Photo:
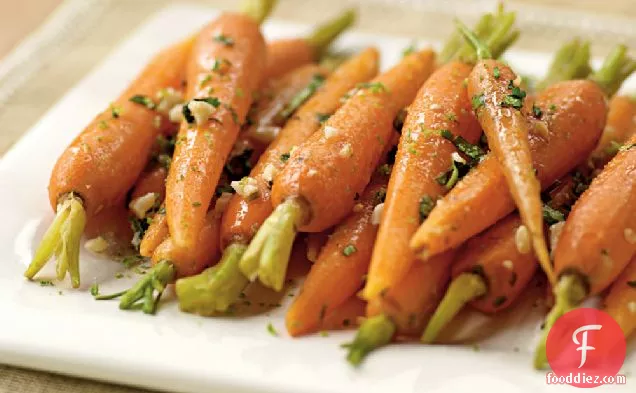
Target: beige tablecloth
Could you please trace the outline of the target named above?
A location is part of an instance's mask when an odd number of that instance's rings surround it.
[[[65,0],[34,33],[0,62],[0,157],[66,91],[100,61],[137,26],[158,9],[170,3],[170,0]],[[592,40],[594,55],[602,56],[617,42],[636,43],[636,10],[633,0],[514,0],[507,2],[509,7],[518,10],[518,22],[523,34],[516,47],[533,50],[553,50],[564,40],[579,35]],[[497,0],[446,1],[430,0],[282,0],[272,17],[310,23],[319,15],[332,15],[343,8],[358,4],[360,18],[357,29],[362,30],[436,39],[447,37],[452,28],[451,19],[457,16],[469,22],[475,20],[481,12],[494,9]],[[55,392],[84,393],[124,393],[145,391],[135,389],[0,365],[0,393],[51,393]],[[205,3],[218,8],[235,9],[237,0],[190,0],[189,3]]]

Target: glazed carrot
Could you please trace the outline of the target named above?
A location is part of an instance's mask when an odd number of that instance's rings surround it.
[[[225,13],[203,28],[198,35],[193,48],[188,69],[188,102],[184,105],[182,126],[179,133],[166,185],[166,207],[168,224],[172,240],[177,248],[195,248],[197,237],[203,225],[206,212],[215,190],[225,162],[238,135],[240,126],[245,119],[255,93],[262,80],[262,69],[259,65],[265,61],[265,44],[259,29],[259,20],[243,14]]]
[[[193,275],[198,273],[213,263],[218,256],[219,248],[218,249],[219,220],[214,211],[209,211],[206,216],[205,224],[199,233],[198,246],[194,249],[185,250],[175,247],[171,238],[166,238],[155,250],[152,257],[153,268],[129,290],[115,295],[109,295],[107,299],[111,299],[121,294],[120,309],[131,309],[140,305],[143,312],[149,314],[154,314],[159,300],[166,286],[177,277]]]
[[[335,39],[353,24],[356,18],[356,14],[354,10],[347,10],[339,16],[319,26],[306,38],[281,39],[273,42],[268,45],[267,54],[267,61],[265,69],[264,78],[267,79],[278,78],[292,70],[318,60]]]
[[[169,234],[166,216],[164,213],[154,215],[152,221],[145,232],[139,246],[139,254],[146,257],[151,257],[155,250],[162,242],[168,238]]]
[[[378,222],[373,223],[373,216],[377,206],[383,203],[388,179],[387,173],[376,173],[359,200],[352,213],[337,226],[322,249],[317,260],[312,267],[298,295],[286,314],[286,326],[290,335],[297,336],[315,331],[326,314],[337,308],[358,291],[368,268],[376,235]]]
[[[56,217],[46,234],[25,274],[31,280],[55,253],[58,260],[57,267],[58,278],[62,279],[68,270],[74,288],[80,286],[79,267],[79,244],[85,223],[103,209],[121,203],[143,169],[159,131],[156,124],[157,111],[149,108],[153,105],[143,105],[130,101],[135,97],[153,97],[164,89],[173,91],[181,86],[183,66],[192,45],[191,40],[186,40],[160,52],[146,67],[137,78],[111,106],[92,121],[61,155],[53,169],[49,185],[49,199],[56,212]]]
[[[283,117],[279,115],[300,92],[306,90],[310,92],[318,88],[328,73],[328,70],[316,64],[307,64],[291,71],[279,78],[271,81],[265,88],[261,89],[259,95],[248,116],[250,126],[241,132],[243,134],[259,143],[268,144],[272,142],[289,116]]]
[[[432,343],[443,329],[468,302],[474,307],[485,313],[494,313],[505,309],[518,297],[535,274],[537,264],[534,255],[517,244],[515,235],[522,223],[518,214],[511,214],[483,233],[476,236],[466,242],[453,263],[452,272],[453,279],[444,298],[430,320],[422,337],[423,343]]]
[[[529,142],[533,157],[533,167],[539,171],[537,175],[544,189],[563,176],[580,162],[592,151],[605,124],[606,103],[603,91],[593,82],[580,80],[557,83],[539,94],[535,103],[536,111],[540,116],[548,135],[544,137],[531,132]],[[479,165],[467,174],[445,197],[440,200],[420,227],[411,241],[411,245],[415,251],[422,251],[431,256],[457,246],[490,226],[514,210],[515,206],[496,158],[488,153]],[[570,143],[574,139],[578,143]]]
[[[612,285],[604,299],[604,309],[620,326],[626,338],[630,336],[636,329],[636,257],[633,257],[630,263]],[[636,232],[632,232],[632,239],[636,239]]]
[[[306,103],[300,107],[263,154],[244,183],[255,183],[255,192],[246,193],[240,182],[234,184],[243,192],[233,196],[224,212],[221,231],[221,244],[224,251],[222,262],[237,264],[248,243],[272,210],[270,183],[274,178],[275,174],[283,168],[293,147],[299,145],[319,129],[324,118],[336,111],[341,105],[340,98],[353,87],[370,79],[378,72],[378,51],[371,47],[346,62],[329,76],[324,83]],[[209,301],[187,299],[182,291],[197,282],[197,279],[181,280],[176,287],[182,309],[207,314],[211,314],[211,310],[224,311],[236,298],[247,283],[238,269],[221,263],[221,270],[227,270],[228,274],[204,275],[213,279],[217,284],[211,285],[198,295]],[[236,292],[214,293],[230,283],[221,283],[221,279],[238,281],[232,286]],[[197,307],[206,307],[207,309],[197,309],[188,304],[196,302]],[[189,290],[192,297],[195,293],[193,290]]]
[[[636,225],[636,135],[634,135],[594,180],[574,206],[562,231],[555,253],[555,270],[560,280],[554,288],[555,304],[547,317],[543,335],[536,352],[535,367],[540,368],[545,364],[545,340],[551,327],[560,316],[574,308],[587,296],[598,294],[610,285],[627,265],[636,252],[636,240],[633,235]]]
[[[488,140],[489,147],[499,163],[509,190],[532,240],[533,250],[550,282],[554,284],[555,280],[543,232],[543,219],[540,193],[541,187],[532,165],[532,158],[529,140],[529,124],[522,110],[526,93],[518,87],[520,79],[505,63],[492,59],[488,50],[466,26],[458,21],[458,27],[467,40],[475,47],[480,59],[469,76],[467,88],[473,103],[473,108]]]
[[[313,333],[321,331],[345,330],[354,328],[358,326],[358,320],[364,316],[366,303],[361,299],[354,295],[347,299],[337,307],[326,313],[324,317],[314,329],[307,332],[308,333]]]
[[[280,290],[284,280],[290,249],[298,230],[310,232],[321,231],[340,221],[351,209],[355,203],[355,196],[363,191],[380,159],[384,148],[391,135],[393,120],[399,111],[412,100],[420,86],[432,72],[434,55],[432,51],[426,50],[405,57],[398,65],[358,89],[337,112],[326,121],[323,132],[315,133],[298,149],[292,153],[286,166],[276,177],[272,191],[272,203],[276,208],[255,236],[240,262],[242,272],[252,281],[258,277],[265,286]]]
[[[381,296],[376,297],[368,303],[366,312],[367,318],[360,327],[352,343],[345,345],[348,350],[347,360],[353,365],[359,365],[368,353],[389,343],[395,335],[406,336],[413,336],[419,334],[443,294],[443,290],[447,284],[450,268],[450,263],[454,255],[454,250],[449,252],[433,257],[430,263],[416,263],[400,283],[401,284],[391,288]]]
[[[426,82],[409,108],[407,117],[404,124],[396,158],[396,162],[388,189],[384,212],[384,218],[379,230],[363,296],[369,301],[387,289],[396,286],[416,262],[415,255],[408,246],[408,242],[425,216],[421,212],[422,206],[433,202],[447,191],[447,186],[435,180],[455,165],[452,154],[457,154],[457,149],[451,140],[457,136],[472,144],[479,140],[481,129],[470,109],[470,100],[467,95],[464,81],[471,72],[471,66],[461,62],[454,61],[439,68]],[[447,130],[452,136],[449,140],[440,134],[440,130]]]
[[[116,256],[125,254],[129,251],[131,241],[133,237],[130,224],[128,219],[129,213],[128,209],[122,204],[117,205],[105,208],[95,215],[88,221],[84,231],[87,240],[85,244],[85,248],[92,252],[100,254],[103,253],[107,255]]]
[[[613,96],[609,103],[609,108],[607,116],[607,124],[596,148],[591,155],[591,162],[594,167],[601,168],[616,154],[618,147],[636,131],[636,102],[633,97],[621,95]]]
[[[168,171],[164,166],[156,166],[155,167],[143,172],[140,176],[131,194],[131,200],[133,201],[146,195],[151,194],[156,195],[156,200],[162,201],[165,197],[165,183]]]

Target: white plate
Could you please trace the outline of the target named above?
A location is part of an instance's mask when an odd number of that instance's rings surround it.
[[[154,52],[191,32],[214,16],[214,10],[189,6],[175,6],[160,11],[125,42],[103,63],[56,104],[0,162],[0,353],[0,362],[10,364],[120,383],[181,392],[220,391],[226,392],[329,393],[415,392],[500,391],[509,393],[548,391],[544,372],[534,372],[531,367],[531,356],[538,319],[516,321],[515,325],[482,344],[478,352],[469,347],[426,347],[415,345],[392,346],[378,351],[357,371],[344,363],[344,353],[339,344],[350,339],[353,333],[342,333],[292,340],[284,334],[284,307],[266,315],[244,319],[206,319],[178,312],[175,302],[163,306],[155,318],[132,312],[120,312],[114,302],[94,302],[87,289],[97,279],[104,294],[127,287],[134,278],[115,280],[115,273],[122,270],[121,264],[82,253],[82,289],[72,291],[66,282],[47,288],[23,279],[22,274],[32,255],[33,250],[52,218],[46,191],[50,171],[58,155],[87,122],[127,85]],[[375,44],[383,52],[383,67],[394,63],[412,39],[351,33],[339,40],[340,47],[353,49]],[[514,52],[508,58],[521,73],[538,73],[544,70],[548,57],[544,54]],[[265,28],[268,37],[297,36],[308,28],[270,21]],[[270,336],[265,328],[270,321],[280,333],[279,337]],[[625,370],[636,369],[634,354],[626,361]],[[614,391],[634,391],[628,380],[628,386],[606,388]],[[50,265],[38,278],[53,278]]]

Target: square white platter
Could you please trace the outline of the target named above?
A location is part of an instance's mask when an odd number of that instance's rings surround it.
[[[114,302],[95,302],[87,290],[94,281],[100,282],[102,294],[129,286],[134,278],[114,279],[115,273],[123,269],[121,264],[82,252],[82,288],[73,291],[65,281],[49,288],[24,279],[22,273],[32,257],[34,248],[53,218],[46,192],[50,171],[58,155],[79,131],[121,91],[157,50],[184,37],[217,15],[217,10],[192,6],[172,6],[158,12],[116,49],[105,61],[64,96],[0,161],[0,363],[174,392],[371,393],[398,392],[402,393],[480,391],[515,393],[527,392],[574,391],[574,388],[546,386],[544,372],[532,371],[531,362],[538,320],[518,322],[482,344],[479,352],[468,346],[440,346],[398,345],[376,351],[360,369],[354,370],[346,364],[340,344],[351,339],[352,331],[292,340],[284,332],[284,306],[270,313],[243,319],[207,319],[180,313],[174,303],[163,304],[158,315],[151,317],[139,313],[119,311]],[[348,33],[338,41],[337,48],[358,49],[373,44],[381,50],[383,69],[395,63],[412,38]],[[549,60],[548,54],[511,51],[507,58],[520,73],[542,74]],[[268,38],[294,37],[307,32],[309,27],[271,21],[263,27]],[[628,384],[599,389],[620,392],[635,391],[628,375]],[[624,371],[636,370],[636,356],[632,355],[625,363]],[[271,322],[280,335],[275,338],[267,332],[266,325]],[[49,266],[39,278],[53,278],[53,271]]]

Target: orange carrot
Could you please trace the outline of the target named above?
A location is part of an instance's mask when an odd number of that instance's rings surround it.
[[[31,280],[55,253],[58,260],[57,276],[61,280],[69,271],[73,287],[80,286],[79,269],[79,244],[86,220],[90,220],[102,209],[122,203],[126,195],[145,166],[155,140],[160,130],[156,126],[157,111],[153,110],[155,103],[149,99],[148,103],[139,105],[139,97],[153,97],[164,89],[175,91],[181,86],[183,68],[192,44],[190,39],[166,49],[155,56],[138,77],[112,105],[109,109],[96,117],[61,155],[53,169],[49,185],[49,199],[57,215],[24,275]]]
[[[558,83],[550,87],[538,95],[536,103],[536,113],[541,115],[541,129],[547,130],[547,136],[536,135],[537,131],[531,130],[530,139],[530,147],[533,157],[533,164],[543,188],[547,187],[582,161],[593,149],[605,124],[606,103],[603,91],[594,82],[578,80]],[[411,245],[413,249],[431,256],[457,246],[488,227],[514,210],[514,202],[508,190],[504,176],[495,157],[489,153],[477,167],[471,171],[443,198],[437,204],[411,240]],[[574,139],[578,143],[570,143]]]
[[[243,122],[262,77],[261,65],[265,60],[265,44],[259,29],[259,22],[243,14],[225,13],[200,31],[193,48],[188,69],[188,97],[190,101],[184,105],[184,120],[176,144],[175,151],[166,186],[166,203],[167,219],[172,240],[177,248],[196,248],[196,240],[205,220],[205,214],[213,195],[224,164],[237,137],[240,126]]]
[[[332,310],[326,313],[324,317],[314,330],[309,331],[306,333],[312,333],[320,331],[347,330],[354,328],[358,325],[358,320],[364,316],[365,307],[366,303],[355,295],[350,297]]]
[[[554,287],[555,305],[547,317],[543,336],[537,349],[535,360],[535,367],[542,367],[545,363],[545,340],[550,328],[560,316],[574,308],[587,296],[598,294],[610,285],[627,265],[636,252],[636,240],[634,236],[636,225],[636,135],[634,135],[594,180],[574,206],[564,226],[555,251],[555,270],[559,278],[558,284]]]
[[[362,193],[381,157],[383,151],[390,138],[393,120],[399,111],[412,100],[420,86],[432,72],[434,55],[432,51],[426,50],[405,57],[398,65],[369,83],[362,85],[333,116],[326,121],[322,132],[313,134],[301,147],[292,152],[287,165],[276,177],[272,191],[272,203],[276,208],[255,236],[240,262],[242,272],[252,281],[258,277],[265,286],[280,290],[284,280],[290,250],[297,230],[311,232],[321,231],[339,222],[354,207],[356,195]]]
[[[636,329],[636,257],[633,257],[630,263],[612,285],[604,299],[604,309],[620,326],[626,338],[630,336]],[[632,232],[632,236],[636,236],[636,232]]]
[[[616,153],[621,144],[631,136],[636,130],[636,102],[633,97],[619,95],[613,97],[609,103],[609,108],[607,116],[607,124],[596,148],[591,155],[591,161],[593,166],[597,168],[602,168]]]
[[[132,201],[149,194],[155,194],[157,200],[162,201],[165,197],[165,183],[167,176],[167,169],[162,166],[156,166],[142,173],[133,190],[131,196]]]
[[[378,51],[371,48],[354,57],[335,70],[307,102],[298,109],[273,142],[262,155],[248,178],[234,184],[242,192],[233,196],[225,210],[223,217],[221,232],[221,242],[224,253],[219,271],[224,271],[228,274],[217,274],[209,275],[205,273],[201,277],[190,280],[181,280],[176,287],[182,309],[207,314],[217,311],[224,311],[237,297],[247,283],[237,268],[225,264],[237,263],[256,231],[272,211],[270,183],[276,173],[282,169],[293,147],[299,145],[321,126],[323,118],[333,113],[341,105],[340,98],[355,85],[371,78],[377,73],[378,63]],[[201,280],[205,276],[211,277],[216,284],[211,284],[196,296],[202,299],[187,299],[181,289],[194,296],[196,291],[188,288]],[[215,288],[221,288],[230,283],[222,283],[222,279],[236,282],[231,286],[235,292],[224,291],[217,294]],[[249,193],[245,192],[246,183],[255,183],[256,189]]]
[[[351,214],[342,222],[338,225],[321,251],[294,302],[286,314],[286,323],[288,332],[293,336],[297,336],[313,332],[327,314],[336,309],[359,290],[370,261],[377,230],[377,223],[373,222],[374,211],[379,204],[383,203],[388,179],[387,175],[383,173],[377,173],[373,178],[369,185],[365,190]]]
[[[464,36],[476,49],[481,60],[476,64],[468,79],[468,94],[472,98],[473,108],[483,129],[492,153],[499,163],[507,185],[531,238],[534,252],[538,259],[550,282],[554,283],[555,279],[543,233],[542,207],[540,194],[541,186],[533,169],[529,138],[529,124],[522,110],[526,93],[519,88],[520,78],[504,63],[497,60],[491,60],[491,55],[488,50],[466,26],[458,21],[458,27]]]
[[[139,246],[139,254],[146,257],[151,257],[155,250],[162,242],[168,238],[169,234],[165,212],[154,214],[152,221],[144,234]]]
[[[415,256],[408,246],[410,238],[426,215],[422,208],[428,203],[432,204],[439,197],[446,193],[446,186],[435,179],[456,165],[451,155],[457,151],[452,141],[439,134],[440,130],[446,130],[452,135],[451,140],[456,136],[473,143],[477,141],[481,133],[479,125],[470,110],[470,101],[466,93],[464,81],[471,71],[471,66],[460,62],[451,62],[438,69],[426,82],[409,108],[407,117],[403,127],[394,168],[388,188],[384,211],[384,219],[380,226],[367,281],[363,294],[366,299],[370,300],[389,288],[397,286],[416,261]]]
[[[518,297],[535,274],[537,266],[535,257],[517,244],[515,235],[522,223],[520,217],[515,213],[505,218],[483,233],[468,240],[458,254],[452,268],[453,281],[427,326],[422,337],[424,343],[432,343],[442,330],[469,301],[473,307],[485,313],[495,313],[508,307]]]
[[[319,26],[306,38],[281,39],[273,42],[268,45],[267,52],[267,61],[264,75],[265,79],[271,79],[280,77],[292,70],[318,60],[335,39],[355,22],[356,14],[354,10],[347,10],[339,16]]]

